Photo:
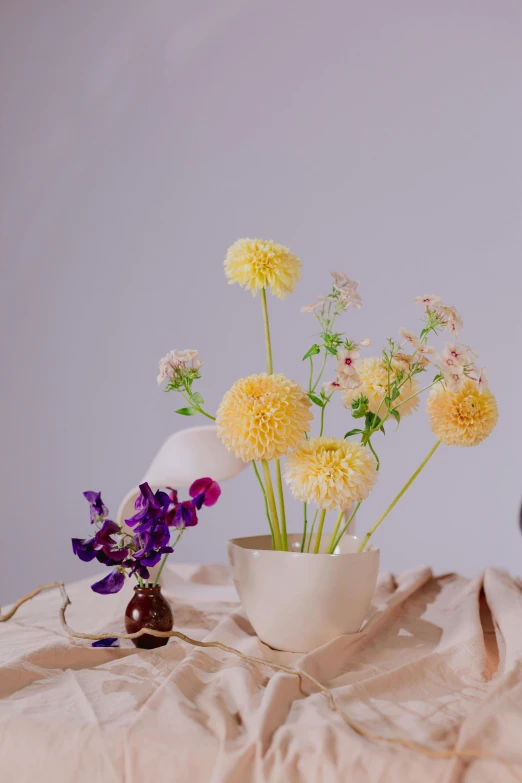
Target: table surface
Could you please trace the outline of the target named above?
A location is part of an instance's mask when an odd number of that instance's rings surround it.
[[[174,640],[154,651],[138,650],[124,640],[119,648],[91,648],[90,643],[65,637],[58,618],[59,592],[51,591],[22,606],[12,620],[0,626],[0,778],[3,783],[93,783],[144,783],[257,783],[401,781],[453,783],[463,781],[504,783],[515,779],[507,768],[492,760],[431,759],[414,750],[361,737],[350,728],[339,714],[332,712],[324,696],[293,675],[257,667],[219,650],[195,648]],[[396,576],[381,574],[368,622],[359,634],[341,637],[307,655],[276,652],[260,643],[241,609],[226,565],[177,565],[165,570],[164,591],[173,606],[176,628],[195,638],[220,641],[247,654],[301,668],[329,687],[347,716],[371,733],[414,740],[439,750],[450,747],[492,753],[507,760],[522,778],[522,595],[520,583],[500,569],[489,569],[472,580],[452,573],[436,577],[425,567]],[[131,589],[114,596],[97,596],[88,588],[93,578],[67,586],[72,603],[66,618],[75,630],[94,633],[123,630],[123,614]]]

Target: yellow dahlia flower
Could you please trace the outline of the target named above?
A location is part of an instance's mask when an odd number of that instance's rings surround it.
[[[263,373],[238,380],[224,396],[219,406],[216,419],[218,435],[227,449],[246,462],[251,460],[276,459],[286,454],[296,446],[308,430],[313,417],[310,411],[311,403],[303,389],[294,381],[286,379],[283,374],[269,375]]]
[[[427,400],[427,410],[432,430],[437,438],[445,445],[472,446],[476,445],[489,436],[496,424],[498,417],[498,410],[496,400],[491,391],[487,388],[480,391],[475,381],[467,379],[459,391],[451,391],[441,383],[437,384],[430,393]]]
[[[367,497],[377,478],[376,461],[370,451],[358,443],[327,437],[320,437],[302,441],[296,450],[288,456],[285,468],[285,479],[290,488],[295,499],[301,501],[312,502],[324,510],[346,509],[355,501],[359,502]]]
[[[229,248],[225,261],[225,271],[230,283],[238,283],[247,289],[251,289],[254,296],[260,289],[268,287],[275,296],[281,299],[293,291],[300,277],[301,261],[286,247],[272,242],[255,239],[239,239]]]
[[[388,389],[388,371],[381,357],[371,357],[362,360],[357,368],[361,385],[354,389],[347,389],[342,392],[342,399],[345,407],[350,408],[353,400],[364,394],[368,399],[369,410],[375,414]],[[409,397],[417,393],[419,389],[416,378],[412,378],[401,387],[399,396],[393,405],[397,406]],[[400,410],[401,417],[410,415],[419,407],[419,397],[417,396],[401,405]],[[400,362],[393,362],[394,370],[391,376],[391,380],[395,380],[397,371],[405,369]],[[379,415],[384,415],[386,408],[383,402],[380,408]]]

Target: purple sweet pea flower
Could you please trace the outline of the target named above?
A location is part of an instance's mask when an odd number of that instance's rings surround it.
[[[182,528],[194,526],[198,523],[197,513],[192,501],[184,501],[183,503],[179,503],[167,513],[166,518],[167,525],[174,526],[178,528]]]
[[[116,566],[122,563],[129,555],[129,548],[120,548],[116,547],[112,549],[104,547],[96,552],[96,558],[101,563],[108,566]]]
[[[140,557],[140,562],[141,566],[149,567],[153,567],[158,564],[161,559],[163,555],[172,553],[175,550],[169,546],[165,546],[157,550],[152,550]]]
[[[189,490],[189,493],[192,499],[192,502],[197,509],[201,509],[202,505],[211,506],[215,504],[219,498],[221,493],[221,489],[218,483],[208,477],[204,477],[197,480],[192,484]]]
[[[106,647],[104,648],[113,647],[118,647],[120,646],[118,638],[107,638],[92,642],[92,647],[97,648]]]
[[[116,543],[111,536],[120,532],[120,526],[112,520],[106,519],[103,523],[101,527],[95,535],[96,542],[99,546],[113,548]]]
[[[104,578],[91,586],[91,589],[95,592],[101,594],[110,594],[119,592],[123,586],[125,579],[125,575],[120,570],[114,569]]]
[[[90,515],[91,523],[94,523],[98,519],[104,519],[108,514],[108,510],[102,500],[100,492],[86,491],[83,494],[89,503],[90,509]]]
[[[85,539],[75,538],[71,539],[73,552],[77,556],[84,562],[91,562],[96,556],[96,542],[94,536],[93,538]]]
[[[135,503],[136,514],[129,519],[125,520],[127,525],[133,527],[139,523],[141,530],[147,529],[156,521],[164,516],[170,504],[170,498],[166,493],[159,490],[154,494],[147,481],[139,486],[141,494],[137,499]]]
[[[167,545],[170,539],[170,529],[166,523],[159,523],[150,533],[150,547],[156,549],[162,548]]]
[[[145,581],[149,579],[149,572],[146,566],[142,565],[139,559],[138,560],[134,554],[126,560],[122,564],[124,568],[129,569],[128,575],[131,576],[135,574],[139,575]]]

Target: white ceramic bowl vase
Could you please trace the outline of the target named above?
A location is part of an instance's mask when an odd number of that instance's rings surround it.
[[[333,555],[323,553],[311,554],[300,552],[301,534],[288,535],[290,552],[272,551],[271,535],[265,535],[231,539],[228,543],[228,555],[235,586],[248,618],[261,641],[278,650],[306,653],[341,635],[359,632],[371,602],[376,585],[379,568],[379,550],[371,548],[361,553],[357,552],[361,540],[352,535],[345,535]]]

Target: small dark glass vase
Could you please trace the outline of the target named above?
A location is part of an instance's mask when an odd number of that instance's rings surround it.
[[[161,592],[161,587],[158,585],[154,587],[145,587],[135,586],[134,595],[127,606],[125,614],[125,626],[128,633],[134,633],[145,627],[161,631],[170,631],[173,627],[173,615],[170,605]],[[170,637],[157,637],[149,634],[145,634],[132,640],[137,648],[152,649],[166,645]]]

